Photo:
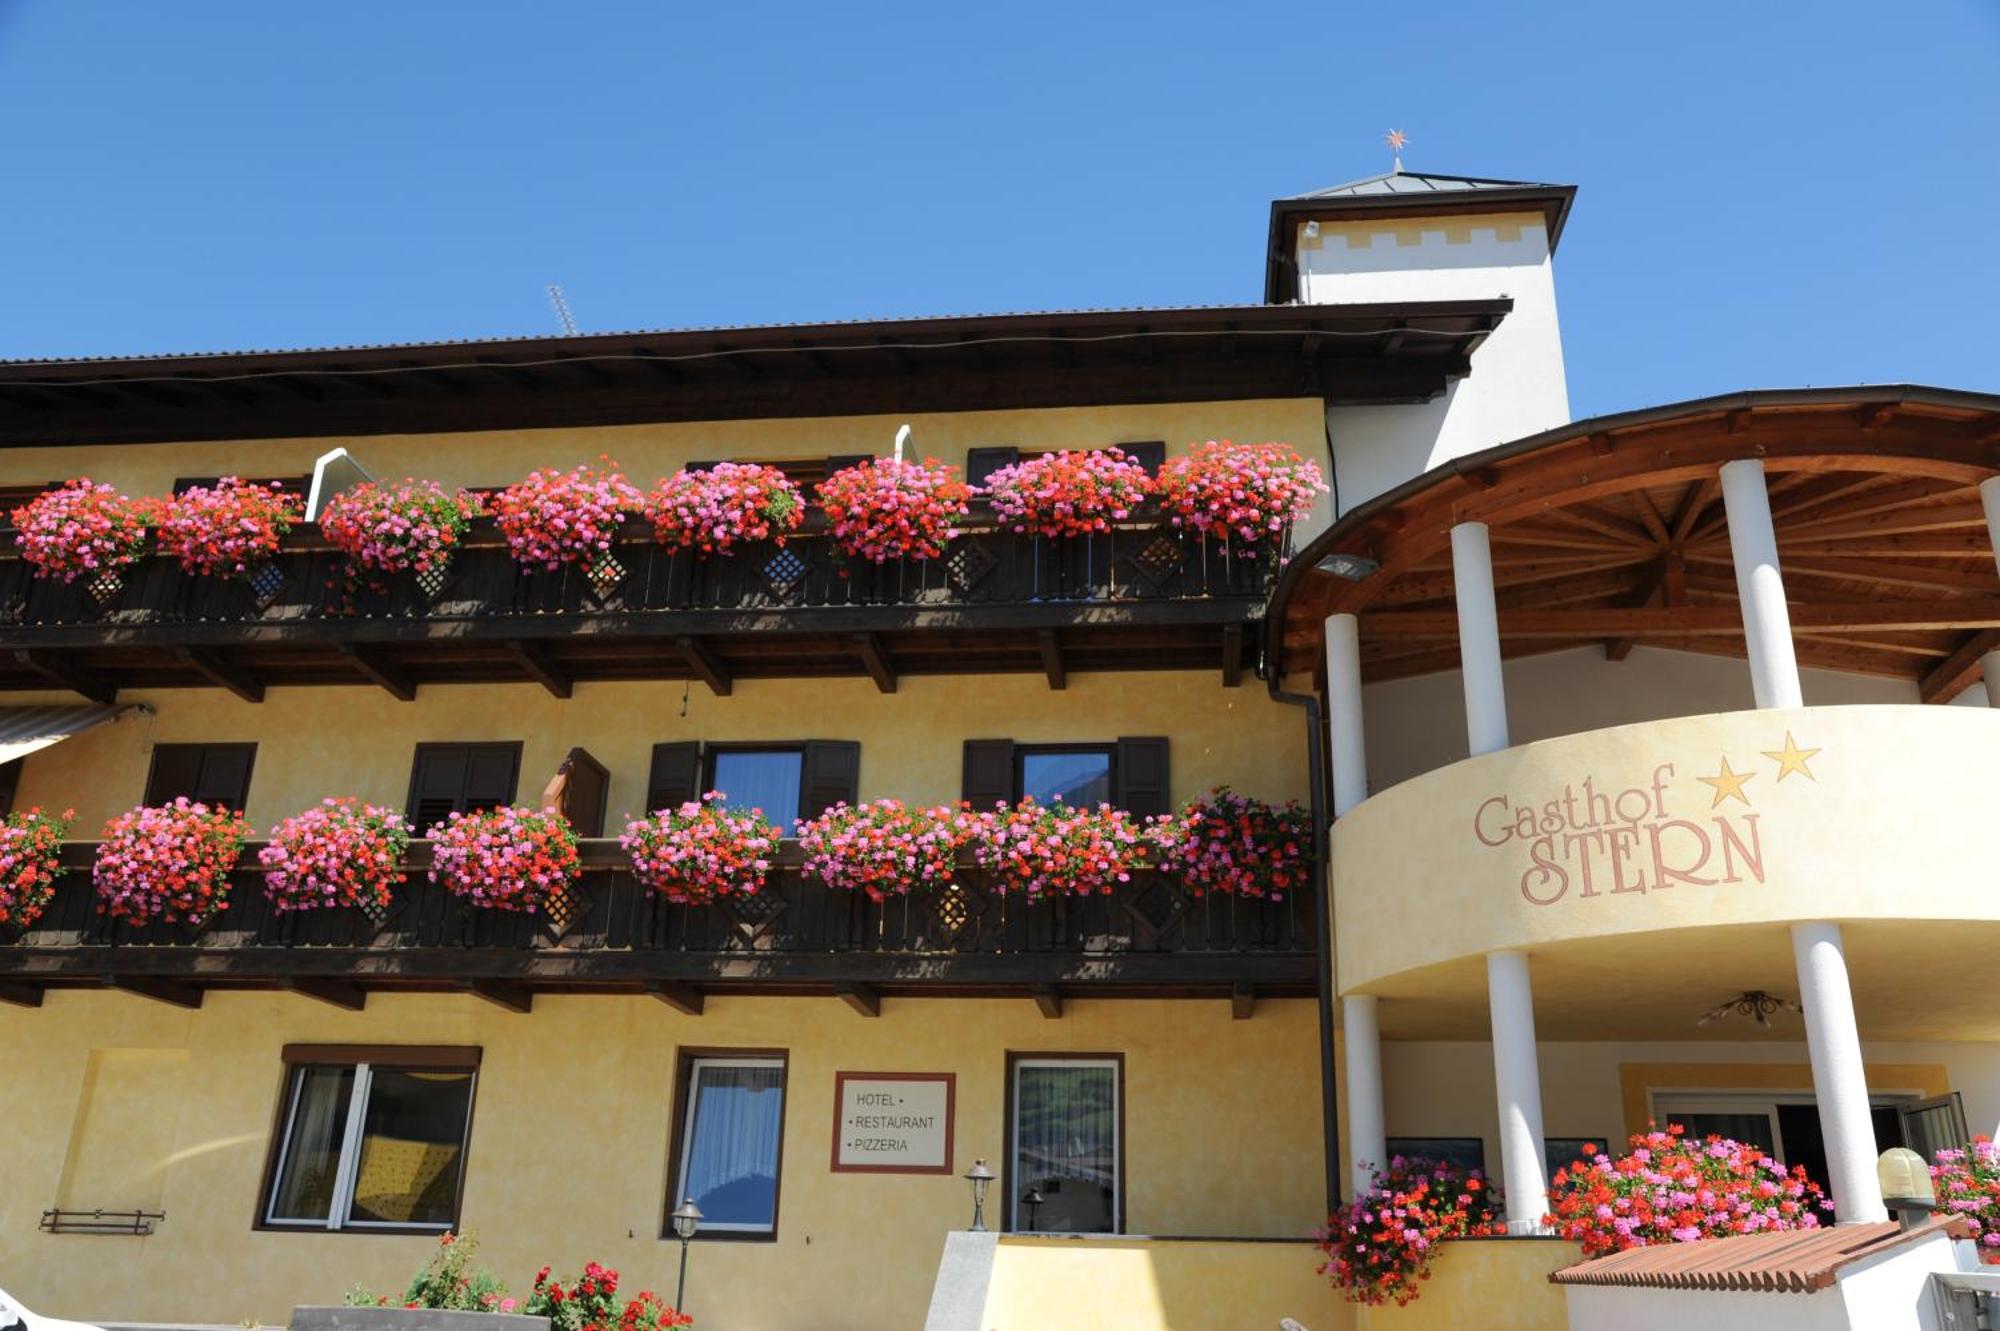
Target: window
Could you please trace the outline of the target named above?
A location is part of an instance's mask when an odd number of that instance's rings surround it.
[[[1675,1093],[1654,1091],[1651,1095],[1654,1122],[1681,1124],[1689,1137],[1698,1139],[1713,1134],[1756,1145],[1787,1166],[1802,1167],[1810,1178],[1825,1188],[1830,1174],[1816,1100],[1810,1092],[1749,1092]],[[1962,1122],[1953,1124],[1954,1099],[1922,1100],[1911,1094],[1877,1094],[1870,1096],[1871,1119],[1878,1151],[1905,1145],[1928,1144],[1937,1136],[1952,1136],[1963,1132]]]
[[[677,806],[713,789],[722,792],[729,808],[740,810],[760,809],[783,835],[791,835],[798,823],[817,816],[836,803],[857,801],[860,745],[852,741],[815,740],[768,744],[709,744],[678,742],[655,745],[647,801],[649,812]]]
[[[1385,1143],[1391,1159],[1399,1156],[1445,1163],[1466,1171],[1474,1170],[1485,1171],[1485,1145],[1483,1139],[1476,1137],[1390,1137]]]
[[[1010,1055],[1009,1083],[1008,1228],[1059,1233],[1119,1233],[1122,1228],[1122,1058],[1117,1056]],[[1022,1204],[1031,1192],[1041,1196],[1038,1205]]]
[[[292,1046],[285,1051],[289,1070],[282,1118],[263,1216],[266,1226],[335,1229],[448,1229],[457,1223],[479,1050],[471,1049],[379,1048]]]
[[[1585,1155],[1585,1146],[1594,1147],[1595,1153],[1616,1153],[1623,1145],[1623,1137],[1544,1137],[1544,1149],[1545,1177],[1552,1177],[1556,1170],[1592,1157]]]
[[[425,743],[416,746],[407,816],[415,836],[428,836],[431,828],[454,812],[474,812],[512,804],[515,798],[522,746],[518,741],[497,743],[449,744]]]
[[[697,1055],[684,1058],[678,1119],[675,1183],[668,1200],[669,1212],[684,1198],[691,1198],[703,1213],[701,1232],[774,1237],[776,1231],[784,1117],[786,1062],[782,1053],[749,1055]]]
[[[969,740],[964,743],[961,799],[981,811],[1031,795],[1044,804],[1059,800],[1074,805],[1108,802],[1140,818],[1170,812],[1169,741],[1163,737],[1125,737],[1112,741],[1076,744],[1019,744],[1010,739]]]
[[[182,797],[232,810],[244,809],[256,746],[252,743],[220,744],[160,744],[155,746],[144,798],[146,805],[162,805]]]
[[[1111,801],[1113,753],[1112,745],[1085,746],[1016,746],[1017,772],[1015,785],[1019,798],[1032,798],[1043,805],[1061,803],[1074,807],[1091,807]]]

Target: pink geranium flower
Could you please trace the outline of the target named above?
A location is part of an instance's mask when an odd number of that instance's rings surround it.
[[[133,500],[112,487],[81,477],[42,493],[12,511],[11,517],[17,528],[16,545],[38,576],[69,581],[129,566],[142,556],[148,534],[158,516],[158,501]]]

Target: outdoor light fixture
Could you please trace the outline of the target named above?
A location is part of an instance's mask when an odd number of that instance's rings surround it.
[[[1304,223],[1303,231],[1305,236],[1309,238],[1317,238],[1320,234],[1320,223],[1316,220],[1309,220]]]
[[[1936,1208],[1936,1196],[1929,1168],[1920,1154],[1907,1148],[1895,1147],[1883,1152],[1878,1159],[1877,1172],[1885,1206],[1896,1213],[1902,1228],[1908,1230],[1920,1225]]]
[[[1351,581],[1362,581],[1380,569],[1379,561],[1363,555],[1344,552],[1335,552],[1320,560],[1315,566],[1317,570]]]
[[[673,1231],[680,1241],[681,1249],[678,1284],[674,1306],[676,1311],[685,1312],[684,1297],[689,1242],[695,1235],[703,1218],[702,1213],[690,1197],[669,1215]]]
[[[1045,1199],[1038,1189],[1031,1189],[1021,1200],[1022,1206],[1027,1210],[1029,1232],[1036,1232],[1038,1209],[1044,1204]]]
[[[962,1176],[972,1184],[974,1204],[973,1218],[970,1228],[972,1232],[984,1232],[986,1228],[983,1216],[983,1205],[988,1187],[995,1177],[982,1158],[976,1159],[973,1166]]]
[[[1803,1014],[1803,1008],[1797,1001],[1780,998],[1761,990],[1750,990],[1711,1009],[1696,1021],[1697,1027],[1705,1027],[1732,1014],[1754,1019],[1758,1025],[1767,1029],[1771,1028],[1770,1015],[1783,1009],[1795,1014]]]

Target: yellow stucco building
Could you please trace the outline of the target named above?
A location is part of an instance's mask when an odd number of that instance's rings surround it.
[[[517,567],[490,518],[474,523],[445,580],[352,588],[314,520],[249,578],[193,577],[152,553],[112,586],[51,581],[0,547],[0,793],[13,809],[75,809],[67,872],[39,920],[0,925],[0,1280],[36,1308],[98,1320],[225,1323],[399,1285],[446,1229],[470,1229],[509,1281],[598,1259],[663,1292],[677,1281],[676,1205],[700,1202],[685,1299],[700,1325],[743,1328],[1314,1327],[1486,1324],[1549,1327],[1563,1314],[1546,1274],[1575,1253],[1541,1233],[1551,1167],[1664,1119],[1757,1141],[1828,1185],[1844,1221],[1879,1217],[1875,1151],[1947,1146],[2000,1122],[2000,1031],[1982,979],[2000,908],[1987,876],[2000,832],[1980,808],[1998,738],[1976,689],[2000,628],[1991,514],[2000,511],[2000,399],[1918,388],[1758,393],[1570,423],[1551,266],[1575,193],[1567,186],[1397,174],[1275,203],[1265,303],[1240,307],[1026,315],[0,366],[0,487],[10,508],[74,476],[153,496],[229,475],[277,481],[318,510],[369,476],[484,489],[610,457],[639,484],[725,460],[779,466],[802,488],[901,447],[983,476],[1050,451],[1120,447],[1152,469],[1210,439],[1289,442],[1332,482],[1309,517],[1248,545],[1189,533],[1150,504],[1087,539],[1013,533],[979,500],[938,559],[844,561],[818,513],[789,541],[698,560],[626,524],[607,579]],[[1194,893],[1150,870],[1100,896],[1030,901],[968,867],[954,890],[874,901],[815,882],[790,843],[755,898],[674,906],[638,887],[616,836],[627,820],[712,789],[791,828],[838,802],[1070,801],[1163,815],[1219,786],[1310,811],[1315,881],[1277,901]],[[424,832],[456,811],[550,804],[582,834],[580,886],[538,918],[471,908],[431,884],[421,835],[390,908],[274,913],[247,851],[227,907],[200,926],[122,923],[96,910],[90,867],[107,820],[181,795],[241,810],[255,837],[328,796],[395,808]],[[1454,1246],[1422,1301],[1400,1310],[1344,1305],[1316,1272],[1315,1227],[1393,1154],[1445,1157],[1502,1181],[1512,1237]],[[972,1233],[974,1162],[995,1176]]]

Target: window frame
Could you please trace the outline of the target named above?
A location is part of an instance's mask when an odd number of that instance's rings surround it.
[[[1113,1070],[1113,1154],[1116,1182],[1113,1192],[1112,1227],[1106,1237],[1127,1235],[1126,1089],[1125,1058],[1123,1052],[1008,1051],[1006,1058],[1004,1153],[997,1181],[1005,1206],[1000,1215],[1003,1233],[1021,1233],[1017,1196],[1012,1182],[1017,1168],[1019,1087],[1020,1072],[1023,1067],[1076,1065],[1107,1066]],[[1037,1231],[1063,1233],[1068,1231]]]
[[[1089,754],[1102,754],[1106,761],[1107,802],[1117,806],[1119,793],[1118,746],[1115,741],[1101,743],[1079,742],[1055,743],[1014,743],[1013,748],[1012,799],[1017,802],[1026,797],[1026,765],[1029,757]]]
[[[282,1050],[283,1070],[263,1177],[252,1229],[261,1232],[398,1235],[435,1235],[454,1231],[463,1223],[463,1204],[480,1080],[482,1048],[475,1046],[400,1046],[288,1045]],[[466,1072],[470,1077],[451,1218],[442,1224],[347,1220],[341,1215],[352,1208],[354,1176],[359,1164],[359,1139],[374,1069],[410,1072]],[[307,1070],[316,1067],[350,1067],[355,1069],[333,1194],[326,1220],[274,1219],[271,1214],[289,1151],[291,1133]]]
[[[151,807],[171,803],[175,795],[158,796],[155,790],[163,753],[175,751],[200,751],[196,774],[199,787],[200,768],[212,754],[221,751],[239,751],[245,754],[244,769],[238,803],[221,807],[240,814],[246,810],[255,770],[255,762],[259,745],[254,741],[168,741],[153,743],[148,759],[148,767],[142,794],[142,803]],[[187,799],[196,800],[195,792],[188,792]]]
[[[782,840],[796,837],[797,826],[807,820],[804,814],[804,805],[808,797],[807,780],[807,741],[727,741],[703,743],[701,757],[701,787],[703,792],[719,791],[724,795],[723,807],[730,807],[727,792],[718,783],[719,759],[727,754],[787,754],[797,758],[799,787],[798,803],[785,819],[790,829],[781,833]],[[771,810],[765,811],[767,819],[771,817]]]
[[[677,1052],[673,1111],[668,1146],[668,1185],[661,1213],[659,1236],[662,1240],[677,1239],[670,1217],[685,1196],[687,1155],[694,1123],[696,1073],[702,1065],[764,1066],[775,1063],[781,1072],[783,1101],[781,1105],[771,1222],[768,1227],[745,1227],[704,1220],[695,1238],[727,1242],[776,1242],[780,1231],[787,1137],[792,1106],[788,1049],[684,1047]]]

